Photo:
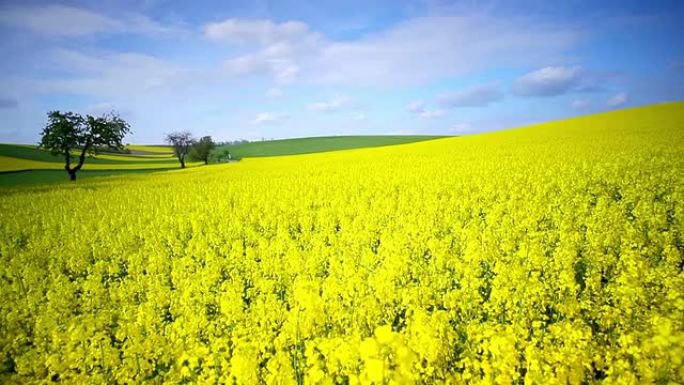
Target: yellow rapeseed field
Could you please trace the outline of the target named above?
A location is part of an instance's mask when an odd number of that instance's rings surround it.
[[[244,160],[239,163],[160,173],[0,191],[0,383],[148,384],[422,384],[445,383],[500,384],[671,384],[684,382],[684,103],[671,103],[562,121],[513,130],[387,147],[296,156]]]

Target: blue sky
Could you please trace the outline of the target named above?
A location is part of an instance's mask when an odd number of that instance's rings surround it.
[[[58,109],[96,115],[114,110],[131,123],[133,131],[127,143],[160,143],[167,132],[186,129],[198,136],[211,135],[217,140],[250,139],[356,134],[436,134],[457,135],[487,131],[625,107],[684,99],[684,1],[653,1],[337,1],[286,0],[278,1],[102,1],[0,1],[0,142],[35,143],[45,122],[46,111]]]

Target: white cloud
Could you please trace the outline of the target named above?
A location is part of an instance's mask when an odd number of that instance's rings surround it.
[[[314,111],[323,112],[334,112],[339,110],[346,106],[347,102],[346,98],[337,97],[329,101],[325,101],[308,104],[307,108]]]
[[[275,23],[269,20],[251,20],[229,19],[224,21],[205,25],[204,30],[205,37],[213,40],[252,46],[256,50],[225,60],[224,67],[228,73],[235,76],[252,75],[267,75],[279,85],[291,83],[297,79],[301,71],[300,59],[305,56],[314,52],[320,38],[318,34],[310,32],[308,26],[304,23],[296,21],[290,21],[282,23]]]
[[[60,49],[51,52],[45,59],[53,69],[62,72],[61,76],[47,80],[36,81],[34,85],[35,91],[40,93],[53,92],[62,92],[93,95],[103,98],[119,97],[128,98],[132,95],[145,94],[149,91],[164,89],[168,90],[179,84],[188,84],[199,81],[195,78],[190,80],[191,71],[153,56],[136,53],[106,53],[90,54],[72,50]]]
[[[258,52],[244,55],[229,59],[225,61],[224,66],[229,74],[238,76],[243,75],[269,75],[277,84],[288,84],[295,80],[300,72],[300,68],[297,64],[294,57],[296,55],[288,48],[289,44],[283,43],[276,46],[270,46]]]
[[[363,121],[367,119],[367,116],[365,114],[361,113],[360,113],[353,116],[352,119],[356,121]]]
[[[188,32],[181,25],[171,24],[162,24],[144,15],[136,13],[130,13],[123,15],[123,21],[126,26],[126,31],[128,32],[137,33],[145,35],[158,36],[178,36]]]
[[[629,101],[629,97],[628,93],[624,92],[621,92],[608,99],[606,103],[608,107],[616,107],[621,106],[625,104]]]
[[[425,108],[425,104],[424,101],[420,100],[416,100],[408,104],[406,107],[408,111],[416,113],[422,112]]]
[[[203,30],[208,38],[236,43],[253,44],[253,51],[226,59],[226,68],[236,74],[255,74],[268,75],[283,82],[302,80],[309,83],[360,86],[395,86],[421,84],[448,76],[456,76],[504,65],[530,65],[543,61],[557,61],[563,59],[565,53],[576,41],[576,32],[568,28],[552,26],[525,18],[499,17],[471,14],[459,16],[425,17],[411,19],[381,32],[364,36],[355,40],[332,41],[309,29],[304,23],[288,22],[279,24],[268,20],[230,20],[206,25]]]
[[[154,56],[136,53],[86,52],[61,49],[41,51],[42,65],[49,67],[55,75],[47,78],[15,77],[2,78],[2,82],[12,89],[21,90],[29,95],[76,95],[89,97],[92,104],[102,101],[114,103],[127,109],[117,111],[130,117],[134,112],[137,119],[145,124],[166,124],[165,119],[172,114],[153,115],[143,111],[147,108],[155,108],[162,112],[171,105],[198,105],[204,101],[208,103],[226,100],[226,89],[234,89],[237,81],[218,69],[195,69],[179,65]],[[67,108],[57,97],[55,107]],[[147,116],[157,116],[156,121],[146,122],[152,119]],[[191,119],[188,125],[195,124]]]
[[[264,95],[270,98],[276,98],[284,95],[284,93],[281,88],[275,87],[271,87]]]
[[[438,95],[437,99],[440,104],[449,108],[462,107],[469,107],[486,106],[494,102],[501,100],[503,96],[499,89],[500,88],[498,84],[485,84],[481,85],[475,86],[462,90],[454,92]]]
[[[59,5],[49,5],[47,6],[25,7],[13,7],[5,8],[0,11],[0,24],[17,28],[24,29],[40,34],[52,36],[64,36],[68,37],[89,35],[94,33],[109,32],[124,32],[126,27],[122,22],[100,14],[83,9]]]
[[[439,118],[440,117],[446,115],[448,111],[441,109],[429,109],[424,101],[420,100],[416,100],[408,104],[405,108],[410,112],[411,112],[422,118],[429,119]]]
[[[165,26],[143,15],[135,13],[127,13],[118,18],[105,15],[82,8],[60,5],[46,5],[44,6],[16,6],[0,8],[0,25],[26,30],[37,34],[52,37],[79,37],[104,33],[114,34],[119,33],[136,33],[146,35],[157,35],[181,32],[178,27],[172,26]]]
[[[264,73],[269,71],[270,67],[268,62],[256,55],[246,55],[230,59],[225,61],[224,65],[228,72],[234,75],[245,75],[257,73]]]
[[[288,119],[287,115],[279,114],[268,112],[261,112],[256,114],[256,115],[250,122],[255,125],[280,123]]]
[[[571,107],[575,109],[581,109],[586,108],[589,104],[589,102],[585,99],[575,99],[577,100],[573,100],[571,104]]]
[[[276,82],[280,84],[288,84],[295,80],[301,69],[296,65],[287,62],[284,66],[276,66],[273,71],[274,77]]]
[[[283,41],[287,41],[296,39],[308,33],[309,29],[306,23],[295,21],[289,21],[282,23],[275,23],[270,20],[251,20],[229,19],[221,22],[207,24],[204,28],[204,33],[207,38],[214,40],[224,41],[234,43],[268,45]]]
[[[565,93],[578,86],[581,82],[582,72],[581,68],[577,66],[569,67],[558,66],[556,67],[545,67],[527,74],[517,79],[513,85],[513,92],[520,96],[536,96],[543,97],[560,95]]]
[[[320,48],[320,53],[311,64],[310,74],[313,82],[327,84],[376,85],[387,85],[391,86],[421,84],[448,76],[458,76],[474,71],[505,65],[535,64],[541,61],[558,60],[577,38],[575,32],[559,26],[547,26],[540,22],[522,18],[470,15],[415,18],[399,24],[388,30],[367,36],[355,41],[328,42]]]
[[[447,110],[437,109],[433,110],[425,109],[419,113],[419,116],[423,118],[430,119],[438,118],[443,116],[447,114]]]

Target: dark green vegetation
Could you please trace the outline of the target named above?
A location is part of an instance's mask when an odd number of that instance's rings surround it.
[[[0,144],[0,156],[4,156],[21,159],[49,162],[64,163],[63,157],[51,154],[48,151],[40,149],[35,146],[16,144]],[[87,159],[87,163],[104,164],[130,164],[132,160],[145,161],[152,161],[156,163],[177,163],[177,161],[170,153],[168,158],[152,158],[148,156],[137,154],[114,154],[121,156],[123,159],[115,159],[95,157]],[[108,153],[102,153],[106,155]]]
[[[219,157],[225,150],[229,150],[233,159],[239,159],[245,157],[257,157],[302,154],[360,148],[402,144],[441,138],[445,136],[417,136],[346,136],[316,137],[276,140],[245,143],[233,145],[227,145],[218,147],[213,153],[214,157]]]
[[[0,144],[0,188],[24,185],[49,184],[70,181],[64,169],[64,157],[52,155],[47,151],[31,145],[9,144]],[[88,178],[135,173],[146,173],[177,168],[177,164],[172,154],[162,152],[164,148],[156,146],[135,146],[135,151],[115,153],[102,151],[94,157],[87,158],[88,168],[79,172],[79,178]]]
[[[26,185],[62,183],[71,183],[66,177],[64,170],[31,170],[25,171],[0,173],[0,188],[11,187]],[[169,169],[133,169],[129,170],[82,170],[79,174],[79,180],[84,179],[89,179],[95,177],[102,177],[129,174],[141,174],[167,170]]]
[[[85,163],[86,158],[94,156],[100,147],[111,148],[117,151],[122,151],[125,147],[123,140],[130,131],[130,124],[113,112],[105,114],[99,117],[94,117],[90,115],[82,116],[77,113],[55,111],[48,112],[48,121],[41,134],[39,148],[47,150],[52,154],[64,157],[65,161],[65,170],[70,175],[70,180],[75,181],[78,173]],[[74,157],[73,151],[77,151],[78,158]]]

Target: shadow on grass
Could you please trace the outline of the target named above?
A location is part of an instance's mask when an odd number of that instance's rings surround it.
[[[74,183],[69,180],[68,174],[63,170],[24,170],[22,171],[13,171],[0,173],[0,188],[8,188],[29,185],[64,183]],[[163,169],[146,169],[124,170],[82,170],[78,172],[76,184],[80,180],[89,178],[111,176],[129,174],[142,174],[154,172],[168,171],[173,169]]]

